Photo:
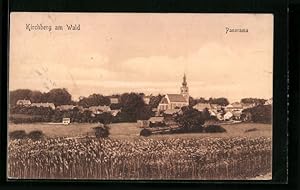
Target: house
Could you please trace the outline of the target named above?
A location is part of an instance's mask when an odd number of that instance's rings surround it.
[[[23,106],[30,106],[31,105],[31,101],[29,100],[23,99],[25,100],[18,100],[16,103],[16,105]]]
[[[169,110],[165,110],[162,115],[163,115],[164,119],[164,123],[167,125],[173,125],[177,124],[174,120],[175,116],[176,118],[175,114],[182,114],[182,110],[180,109],[167,109]]]
[[[148,121],[150,120],[137,120],[137,123],[140,128],[143,128],[148,127],[150,122]]]
[[[164,121],[164,117],[151,117],[151,119],[150,117],[148,121],[151,123],[163,123]]]
[[[148,105],[150,102],[151,96],[143,96],[143,99],[144,103]]]
[[[211,117],[212,116],[217,117],[218,112],[214,110],[208,110],[208,111]]]
[[[212,110],[210,109],[214,108],[210,105],[212,104],[206,103],[199,103],[194,106],[192,107],[195,109],[202,112],[204,109]]]
[[[94,114],[100,114],[106,112],[111,112],[111,110],[109,106],[104,106],[106,105],[102,106],[93,106],[89,107],[89,110]]]
[[[62,122],[64,125],[69,125],[71,122],[70,118],[64,118],[63,117]]]
[[[110,97],[110,104],[118,104],[119,103],[119,99],[115,97]]]
[[[29,106],[34,107],[43,107],[47,108],[48,107],[52,109],[53,111],[55,108],[55,107],[54,103],[50,103],[46,102],[48,103],[33,103]]]
[[[119,109],[115,110],[111,110],[111,112],[110,112],[112,116],[115,116],[113,117],[117,116],[118,113],[122,111]]]
[[[236,120],[241,120],[242,111],[233,111],[232,114],[233,114],[233,118]]]
[[[180,94],[166,94],[161,100],[158,106],[158,112],[163,111],[170,109],[179,109],[185,106],[188,106],[189,104],[189,92],[188,88],[185,73],[184,75],[182,85],[180,89]]]
[[[230,111],[239,111],[243,109],[243,105],[242,104],[238,102],[233,102],[235,103],[232,103],[226,106],[225,109],[225,110]]]
[[[229,112],[226,112],[224,116],[223,117],[223,118],[225,121],[230,120],[233,116],[233,114],[232,113],[228,111]]]
[[[218,112],[222,110],[223,106],[222,106],[218,104],[210,104],[211,108],[212,109],[218,111]]]
[[[55,108],[61,111],[64,111],[71,110],[76,107],[73,105],[61,105],[59,106],[58,106]]]
[[[154,116],[156,117],[152,117],[148,120],[149,124],[149,127],[164,127],[166,126],[165,122],[164,117],[160,117]]]
[[[216,118],[219,120],[224,120],[222,113],[217,112],[219,113],[216,114]]]

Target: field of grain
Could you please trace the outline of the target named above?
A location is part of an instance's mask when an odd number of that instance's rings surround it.
[[[255,179],[259,176],[271,173],[272,143],[272,126],[267,124],[246,123],[223,125],[227,133],[201,133],[158,135],[153,135],[149,137],[139,137],[140,128],[134,123],[126,123],[110,124],[110,138],[100,140],[93,137],[93,128],[98,124],[79,124],[73,123],[69,125],[35,123],[37,124],[9,124],[9,131],[24,130],[28,133],[34,130],[41,130],[48,137],[41,141],[34,141],[26,139],[9,141],[8,164],[10,178],[44,179],[48,178],[79,179],[192,179],[196,180],[215,179]]]
[[[8,174],[10,178],[43,179],[51,179],[55,178],[66,179],[173,179],[210,180],[227,179],[250,179],[262,174],[271,173],[271,139],[264,137],[251,138],[249,137],[235,137],[219,138],[215,137],[195,138],[184,139],[180,138],[167,138],[162,139],[152,138],[140,138],[132,141],[112,139],[96,139],[91,137],[82,139],[66,138],[56,138],[39,141],[23,140],[14,140],[9,142],[8,156]]]

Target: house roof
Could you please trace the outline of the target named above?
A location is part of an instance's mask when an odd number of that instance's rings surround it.
[[[29,100],[19,100],[18,99],[17,104],[31,104],[31,101]]]
[[[117,103],[119,103],[119,99],[116,97],[110,97],[110,101],[112,104]]]
[[[92,106],[88,108],[90,109],[88,110],[93,111],[111,111],[110,107],[108,106]]]
[[[185,97],[184,99],[183,95],[179,94],[167,94],[168,98],[169,98],[170,102],[186,102]]]
[[[224,116],[224,119],[229,119],[234,115],[230,112],[226,112]]]
[[[72,105],[61,105],[56,107],[59,109],[64,110],[70,110],[74,108],[76,106]]]
[[[210,109],[213,107],[208,103],[199,103],[194,106],[193,107],[193,108],[199,110],[197,111],[201,111],[205,109],[205,108]]]
[[[39,107],[51,107],[55,108],[55,107],[54,103],[32,103],[31,106],[34,107],[34,106]]]
[[[230,104],[232,106],[230,107],[238,108],[242,108],[243,107],[241,103],[237,102],[234,102]],[[229,106],[229,105],[228,104],[228,106]]]

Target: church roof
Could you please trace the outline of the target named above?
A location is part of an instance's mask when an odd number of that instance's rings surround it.
[[[186,102],[185,97],[184,99],[183,95],[179,94],[167,94],[168,98],[169,98],[170,102]]]

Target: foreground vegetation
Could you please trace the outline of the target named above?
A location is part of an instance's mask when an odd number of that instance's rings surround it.
[[[8,148],[9,162],[8,169],[8,175],[12,178],[32,178],[30,179],[53,178],[102,179],[219,179],[246,179],[270,172],[271,170],[271,138],[265,137],[234,137],[220,138],[216,137],[194,138],[166,138],[162,139],[144,138],[139,138],[132,141],[113,139],[108,138],[104,139],[97,139],[89,137],[80,139],[72,138],[53,138],[37,141],[33,141],[29,139],[21,140],[10,140]]]

